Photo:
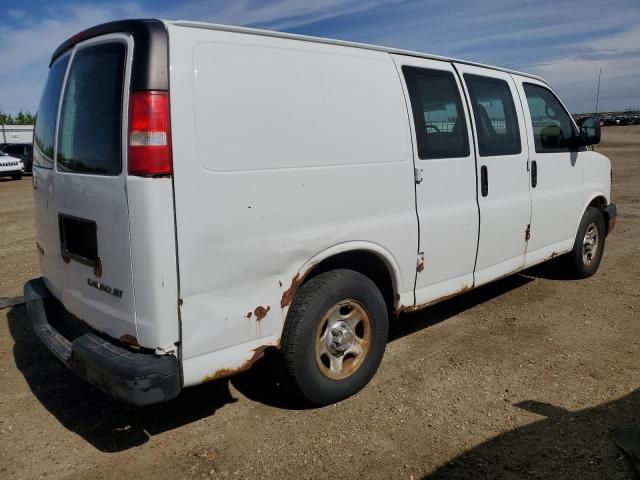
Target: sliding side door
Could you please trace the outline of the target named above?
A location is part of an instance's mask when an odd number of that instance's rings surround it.
[[[394,56],[410,111],[409,120],[411,125],[416,173],[416,204],[419,223],[419,246],[415,293],[417,306],[422,305],[469,288],[473,286],[473,273],[478,237],[478,207],[476,197],[476,167],[470,137],[471,126],[459,79],[451,63],[439,61],[400,56]]]

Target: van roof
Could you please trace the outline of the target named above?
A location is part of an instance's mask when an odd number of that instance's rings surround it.
[[[449,62],[454,62],[486,68],[523,76],[547,83],[543,78],[534,75],[513,70],[454,58],[401,49],[368,44],[268,30],[182,20],[176,21],[153,19],[132,19],[121,20],[100,24],[78,33],[64,42],[56,49],[51,58],[50,65],[64,52],[83,40],[105,34],[119,32],[127,32],[135,36],[137,44],[143,49],[147,51],[147,55],[141,55],[144,60],[135,63],[132,77],[133,81],[132,88],[166,90],[168,86],[167,74],[166,70],[158,67],[165,63],[168,51],[164,24],[193,28],[205,29],[240,33],[318,43],[350,47]]]
[[[449,57],[396,48],[363,43],[297,34],[268,30],[209,23],[183,20],[175,21],[162,20],[166,23],[179,26],[215,30],[281,38],[325,44],[344,46],[384,52],[392,54],[403,55],[428,59],[459,63],[486,68],[523,76],[547,83],[543,78],[532,74],[495,66]]]

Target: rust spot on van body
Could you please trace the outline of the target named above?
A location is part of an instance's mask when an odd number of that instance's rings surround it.
[[[214,373],[203,378],[202,383],[206,383],[247,371],[252,367],[254,363],[263,357],[267,348],[274,346],[270,345],[264,345],[255,349],[252,357],[247,360],[238,368],[223,368],[218,370]],[[279,340],[278,345],[279,347]]]
[[[433,305],[439,303],[457,296],[466,292],[474,288],[470,285],[464,285],[460,288],[452,293],[425,303],[409,306],[402,306],[396,309],[394,313],[397,316],[402,313],[406,313],[418,311]]]
[[[253,313],[255,314],[257,322],[263,319],[267,314],[270,310],[270,306],[265,307],[261,306],[257,306],[259,307],[256,307]],[[250,316],[250,311],[249,314]]]
[[[100,278],[102,276],[103,270],[101,259],[98,257],[94,265],[94,275],[98,278]]]
[[[422,272],[424,269],[424,258],[421,257],[418,261],[417,265],[416,270],[418,273]]]
[[[297,290],[301,284],[304,277],[298,273],[293,279],[290,286],[287,290],[283,292],[280,305],[282,309],[283,308],[287,307],[292,301],[294,297]]]
[[[204,377],[202,383],[206,383],[230,376],[237,372],[234,371],[236,370],[230,369],[221,369],[212,374],[213,375],[208,375]]]
[[[125,344],[134,349],[140,349],[140,346],[138,341],[136,337],[130,334],[126,334],[119,337],[119,341]]]
[[[252,317],[253,313],[253,312],[249,311],[245,316],[248,320],[249,319]]]
[[[283,309],[289,305],[290,305],[299,287],[303,282],[306,277],[313,269],[318,263],[313,263],[303,274],[297,273],[295,277],[293,278],[290,286],[287,290],[283,292],[280,305]]]

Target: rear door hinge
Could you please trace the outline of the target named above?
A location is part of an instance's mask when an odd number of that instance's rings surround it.
[[[415,182],[416,184],[420,184],[423,180],[422,169],[416,168],[414,168],[414,176]]]
[[[531,234],[530,230],[531,225],[529,224],[528,223],[525,233],[525,241],[529,241]]]

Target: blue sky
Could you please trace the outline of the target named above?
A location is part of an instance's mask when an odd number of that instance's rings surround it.
[[[2,0],[0,30],[0,110],[16,113],[20,109],[35,111],[46,74],[49,55],[62,41],[84,28],[110,20],[137,17],[184,19],[258,27],[404,48],[471,60],[539,74],[547,79],[574,113],[593,111],[598,69],[603,68],[599,110],[615,110],[640,106],[640,0],[543,0],[529,1],[507,0],[318,0],[310,1],[296,0],[140,1],[126,2],[96,0],[87,2],[27,0],[16,2]]]

